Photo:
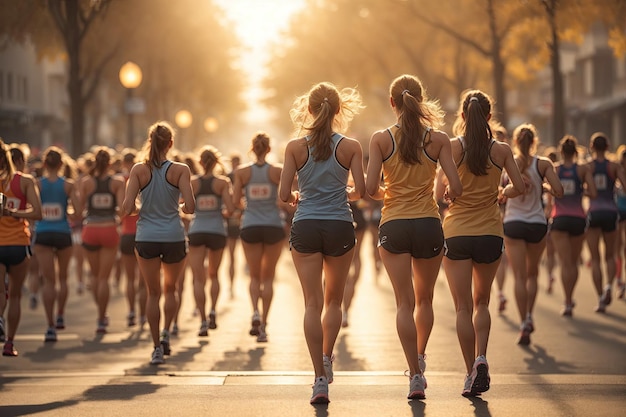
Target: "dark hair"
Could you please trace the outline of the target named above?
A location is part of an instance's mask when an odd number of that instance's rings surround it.
[[[390,95],[399,114],[400,127],[398,136],[403,139],[399,142],[400,161],[410,165],[421,163],[421,155],[425,146],[429,143],[430,139],[423,137],[427,127],[437,127],[441,126],[444,114],[436,101],[429,101],[419,79],[411,75],[404,75],[397,77],[390,85]]]
[[[151,170],[154,167],[160,168],[162,164],[161,157],[162,154],[167,151],[168,147],[174,138],[174,129],[166,122],[161,121],[155,123],[148,128],[148,141],[146,146],[149,148],[145,162]]]
[[[592,150],[600,152],[604,152],[608,150],[609,146],[609,142],[607,137],[604,133],[600,132],[595,132],[591,137],[590,142],[590,146]]]
[[[0,137],[0,179],[5,180],[11,178],[15,171],[15,168],[13,164],[8,145],[6,145]]]
[[[338,91],[332,84],[322,82],[312,88],[309,93],[309,107],[314,118],[312,124],[306,127],[311,130],[311,138],[308,143],[310,148],[313,148],[312,154],[314,161],[327,160],[330,156],[332,151],[331,146],[331,139],[333,131],[333,124],[334,118],[340,108],[340,99]]]
[[[111,154],[109,149],[105,147],[101,147],[97,151],[95,155],[95,160],[94,164],[90,170],[89,175],[97,177],[102,175],[106,173],[110,165],[111,159]]]
[[[489,159],[490,142],[492,138],[492,132],[487,119],[491,113],[492,103],[490,97],[486,94],[479,90],[468,90],[463,96],[461,102],[457,118],[453,127],[455,134],[463,136],[465,140],[464,159],[471,173],[477,176],[487,174],[487,169],[490,164]]]
[[[59,148],[55,146],[51,146],[43,153],[43,165],[45,169],[51,172],[59,173],[62,169],[65,163],[63,151]]]
[[[577,143],[577,138],[572,135],[565,135],[559,143],[560,147],[560,151],[563,156],[569,157],[573,157],[578,154]]]
[[[263,132],[257,132],[252,140],[251,149],[257,157],[263,156],[269,152],[270,148],[270,139],[269,135]]]

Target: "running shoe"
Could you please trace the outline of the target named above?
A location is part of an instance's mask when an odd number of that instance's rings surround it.
[[[211,329],[215,329],[217,328],[216,319],[216,313],[215,311],[211,311],[209,315],[209,319],[208,328]]]
[[[606,287],[601,297],[600,301],[606,306],[610,305],[612,301],[611,287]]]
[[[207,322],[202,320],[200,329],[198,333],[199,338],[200,337],[204,337],[208,336],[208,332],[209,326]]]
[[[522,345],[529,345],[530,343],[530,335],[532,332],[531,328],[528,324],[528,322],[524,322],[521,326],[520,330],[520,334],[518,339],[517,344]]]
[[[505,296],[504,295],[500,295],[499,299],[498,312],[501,313],[505,311],[507,300]]]
[[[57,340],[57,335],[56,331],[54,327],[49,327],[46,332],[44,341],[47,342],[56,342]]]
[[[179,334],[179,328],[176,322],[172,326],[172,328],[171,335],[176,336]]]
[[[37,308],[38,304],[38,299],[36,294],[31,294],[29,303],[30,309],[34,310]]]
[[[600,300],[597,307],[596,307],[594,311],[597,313],[605,313],[606,311],[606,304],[603,303],[602,300]]]
[[[268,339],[267,334],[265,330],[265,326],[264,325],[260,325],[259,328],[257,338],[257,342],[263,343],[268,342]]]
[[[421,374],[417,373],[411,377],[410,382],[409,395],[408,393],[407,398],[412,400],[417,399],[425,399],[425,395],[426,381],[425,377]]]
[[[106,330],[107,325],[105,321],[98,321],[96,332],[98,334],[103,334],[107,333],[107,328]]]
[[[333,353],[329,358],[328,356],[324,354],[323,357],[323,364],[326,377],[329,384],[333,382],[334,378],[333,371],[333,363],[335,358]]]
[[[316,379],[313,385],[313,392],[310,401],[311,404],[326,404],[330,402],[328,392],[328,382],[326,377],[322,376]]]
[[[147,317],[145,316],[141,316],[139,322],[141,327],[143,328],[143,327],[147,322]]]
[[[165,355],[169,355],[171,354],[170,341],[170,334],[167,330],[163,329],[160,335],[160,342],[162,353]]]
[[[424,373],[426,369],[426,363],[425,361],[426,355],[419,354],[418,357],[418,362],[421,372]]]
[[[485,356],[481,355],[476,358],[473,367],[472,374],[475,374],[474,379],[472,385],[472,391],[475,391],[477,393],[482,393],[488,391],[490,387],[490,382],[489,367]]]
[[[4,342],[5,340],[5,335],[6,335],[4,319],[3,317],[0,317],[0,342]]]
[[[252,317],[251,324],[251,328],[249,332],[249,334],[253,336],[257,336],[259,333],[259,327],[261,323],[261,319],[260,315],[258,311],[255,311]]]
[[[56,319],[56,326],[55,324],[56,329],[61,329],[59,330],[65,329],[64,318],[62,315],[58,315]]]
[[[15,349],[12,341],[8,341],[4,344],[2,356],[9,356],[14,357],[18,356],[18,351]]]
[[[480,395],[479,393],[475,392],[472,391],[473,378],[471,374],[470,375],[466,375],[464,383],[464,388],[462,392],[462,396],[467,397],[474,397]]]
[[[565,304],[562,310],[561,311],[561,315],[565,317],[571,317],[573,316],[573,312],[574,304]]]
[[[626,294],[626,284],[624,281],[620,281],[617,285],[618,285],[618,299],[624,299],[624,298]]]
[[[128,327],[132,327],[136,325],[136,316],[134,311],[131,311],[127,316],[127,325]]]
[[[155,365],[162,364],[165,362],[163,352],[160,346],[158,346],[154,348],[154,349],[150,363],[151,365]]]

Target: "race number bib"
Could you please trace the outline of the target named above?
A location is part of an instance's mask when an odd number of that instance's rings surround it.
[[[92,208],[97,209],[109,209],[113,207],[113,197],[111,194],[103,193],[95,193],[92,197]]]
[[[57,203],[44,203],[42,206],[42,216],[44,220],[53,221],[63,220],[63,210],[61,205]]]
[[[598,191],[602,191],[607,190],[607,176],[603,174],[597,174],[595,175],[594,176],[594,181],[596,188]]]
[[[574,180],[570,179],[561,179],[562,187],[563,185],[564,194],[565,196],[574,195],[576,192],[576,183]]]
[[[196,199],[196,205],[199,211],[209,211],[218,209],[218,198],[214,195],[199,195]]]
[[[266,200],[270,198],[271,194],[271,188],[269,184],[253,184],[249,186],[249,194],[248,196],[250,200]]]
[[[6,208],[11,209],[15,209],[15,210],[19,209],[20,203],[20,199],[15,197],[7,197],[5,205]]]

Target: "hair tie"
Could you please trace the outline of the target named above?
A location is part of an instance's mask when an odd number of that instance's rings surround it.
[[[470,98],[469,102],[475,102],[473,101],[477,102],[479,101],[477,97],[474,96]]]
[[[403,96],[407,93],[409,93],[409,91],[410,90],[406,89],[402,91],[401,94]]]

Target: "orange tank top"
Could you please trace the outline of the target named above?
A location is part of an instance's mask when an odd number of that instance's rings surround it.
[[[28,221],[24,219],[6,216],[0,216],[0,246],[25,246],[30,245],[30,233]],[[0,190],[6,197],[6,207],[10,209],[15,209],[24,210],[26,207],[26,197],[21,190],[20,184],[22,175],[19,173],[15,173],[8,186],[5,190],[4,185],[0,183]]]

